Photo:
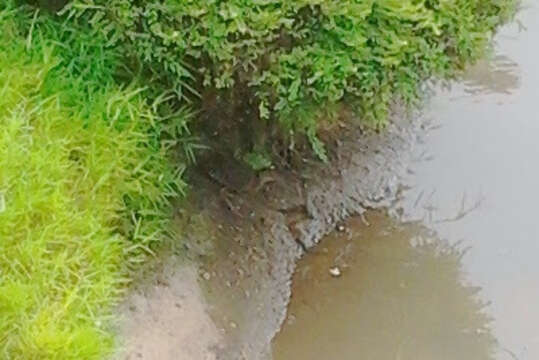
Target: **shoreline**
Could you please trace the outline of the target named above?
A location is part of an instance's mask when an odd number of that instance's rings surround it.
[[[219,187],[209,181],[193,191],[187,202],[195,205],[178,216],[177,222],[183,229],[181,242],[188,260],[174,257],[165,261],[161,271],[148,281],[156,289],[143,295],[137,289],[129,297],[128,304],[141,295],[148,306],[128,313],[140,322],[163,318],[168,320],[151,330],[158,333],[166,329],[171,334],[163,346],[173,349],[190,348],[189,338],[196,337],[199,349],[184,355],[186,359],[197,351],[201,359],[271,359],[271,342],[285,318],[291,291],[291,281],[297,260],[348,217],[361,214],[370,209],[386,209],[393,212],[392,205],[399,195],[399,187],[412,159],[414,146],[419,142],[425,131],[425,120],[420,116],[405,116],[405,111],[396,107],[390,125],[380,134],[360,135],[360,128],[350,132],[331,149],[332,157],[330,164],[311,165],[299,174],[290,172],[273,172],[272,179],[255,192],[239,193],[223,201]],[[171,284],[182,284],[193,297],[192,315],[204,324],[206,316],[211,317],[213,326],[206,327],[207,335],[196,326],[186,335],[181,323],[186,320],[180,316],[177,320],[178,326],[171,326],[168,315],[175,312],[168,306],[151,306],[162,303],[164,294],[170,293]],[[131,344],[152,339],[155,334],[133,339],[132,334],[138,323],[131,321],[122,327],[123,338]],[[142,359],[182,359],[182,355],[171,350],[175,357],[159,355],[151,347],[142,354]],[[180,280],[193,271],[198,273],[198,282]],[[202,291],[202,299],[196,295]]]

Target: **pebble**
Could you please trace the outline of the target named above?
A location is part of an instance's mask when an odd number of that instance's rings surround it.
[[[337,277],[341,276],[341,271],[338,266],[337,268],[336,266],[329,269],[330,276]]]
[[[210,280],[211,276],[209,272],[204,272],[203,274],[203,278],[206,280]]]

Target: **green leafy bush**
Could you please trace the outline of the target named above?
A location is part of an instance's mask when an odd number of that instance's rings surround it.
[[[171,167],[165,148],[152,125],[158,120],[137,85],[119,87],[111,77],[120,64],[115,51],[103,51],[104,38],[87,37],[37,14],[29,18],[18,10],[3,3],[0,10],[0,359],[100,359],[111,352],[114,344],[111,328],[112,311],[129,281],[129,270],[140,262],[166,234],[170,217],[170,199],[184,189],[179,172]],[[20,28],[31,30],[21,34]]]
[[[343,102],[354,109],[364,123],[377,129],[384,126],[391,101],[398,98],[410,103],[417,99],[419,85],[429,77],[451,77],[467,63],[479,58],[496,27],[509,17],[514,6],[514,0],[299,0],[294,1],[274,0],[75,0],[63,11],[68,17],[81,19],[92,24],[108,39],[110,46],[120,45],[131,58],[159,81],[175,91],[178,97],[197,103],[196,97],[216,88],[225,100],[222,106],[238,102],[249,103],[256,111],[247,121],[251,131],[260,133],[250,138],[263,143],[275,123],[283,135],[303,134],[320,154],[323,150],[316,136],[321,119],[328,120],[324,109]],[[239,116],[212,121],[238,122]]]

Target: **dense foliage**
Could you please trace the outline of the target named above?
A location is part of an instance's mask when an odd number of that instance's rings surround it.
[[[268,132],[268,126],[277,123],[285,135],[299,133],[307,136],[320,155],[322,150],[316,138],[319,122],[330,119],[332,106],[344,101],[356,112],[364,123],[378,128],[385,124],[390,103],[397,98],[410,102],[416,99],[420,83],[431,76],[451,77],[467,63],[479,58],[496,27],[509,16],[514,6],[513,0],[266,0],[150,0],[146,1],[122,0],[75,0],[64,10],[69,16],[82,18],[90,23],[108,39],[110,46],[123,45],[131,58],[169,87],[181,98],[192,100],[209,89],[219,89],[228,103],[249,102],[256,111],[247,120],[253,132]],[[236,119],[212,119],[216,121],[232,122],[244,119],[236,114]],[[255,134],[255,139],[267,138],[267,134]]]

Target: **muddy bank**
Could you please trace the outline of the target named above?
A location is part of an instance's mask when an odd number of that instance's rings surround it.
[[[291,292],[291,279],[298,259],[328,233],[342,225],[343,219],[373,209],[386,209],[398,218],[420,220],[443,234],[443,238],[458,240],[475,233],[481,252],[472,252],[474,263],[463,262],[464,272],[471,272],[499,303],[496,313],[500,324],[493,333],[504,347],[519,350],[519,354],[532,354],[537,347],[537,333],[527,318],[538,314],[530,304],[536,303],[536,271],[522,270],[524,263],[530,269],[535,269],[537,249],[535,238],[535,200],[526,201],[535,185],[537,173],[531,165],[536,153],[537,123],[531,115],[535,109],[538,79],[534,59],[527,51],[533,48],[534,32],[519,50],[510,45],[511,53],[517,50],[528,77],[520,77],[514,61],[502,54],[471,69],[464,82],[463,89],[454,92],[436,108],[436,116],[404,116],[401,110],[394,111],[391,124],[382,134],[364,135],[357,129],[343,129],[344,137],[330,143],[331,164],[309,164],[299,171],[267,171],[254,182],[220,159],[222,173],[198,174],[188,203],[191,207],[177,216],[182,235],[177,244],[196,267],[197,282],[186,284],[203,293],[198,305],[188,305],[193,311],[211,319],[213,330],[197,334],[202,340],[197,346],[204,351],[191,358],[240,359],[256,360],[270,358],[270,343],[284,321]],[[476,209],[474,195],[470,206],[465,202],[468,184],[485,189],[496,206],[454,227],[461,215]],[[441,116],[444,123],[454,125],[443,132],[433,131],[427,139],[428,147],[453,156],[433,161],[431,153],[417,151],[431,125],[428,119]],[[460,357],[488,353],[492,347],[491,334],[480,325],[474,336],[468,336],[474,350],[462,353]],[[189,347],[182,332],[187,327],[178,319],[164,345],[173,348]],[[164,277],[173,280],[181,275],[183,259],[164,268],[175,270]],[[415,161],[432,164],[428,171],[412,174],[409,165]],[[522,230],[515,239],[509,231],[508,218]],[[149,331],[159,331],[144,316],[133,323],[149,324]],[[453,280],[455,293],[466,293],[467,289]],[[385,340],[372,350],[392,350]],[[416,254],[416,250],[397,242],[405,253]],[[432,344],[429,324],[425,333],[426,344]],[[151,337],[135,337],[135,342],[153,341]],[[518,260],[512,260],[514,248],[521,249]],[[149,354],[146,359],[176,359]],[[463,309],[476,309],[475,300],[471,301]],[[383,312],[386,308],[383,303],[372,301]],[[391,281],[386,288],[401,291]],[[514,284],[520,284],[519,296],[515,296]],[[514,353],[503,349],[503,359]],[[519,97],[507,97],[521,88]],[[153,294],[147,294],[147,301],[153,304]],[[325,272],[329,264],[323,262],[324,276],[330,276]],[[333,341],[326,349],[330,354],[334,347]],[[410,189],[402,189],[402,183],[410,183]],[[379,236],[387,240],[388,233],[382,231]],[[418,351],[412,345],[410,359]],[[510,152],[507,148],[507,139],[512,139]],[[481,253],[491,257],[481,262]],[[416,179],[421,186],[414,185],[410,178]],[[416,303],[413,298],[409,303],[413,309]],[[297,335],[305,338],[305,332],[298,331]],[[447,134],[432,138],[432,133]],[[444,186],[450,190],[435,192]],[[513,36],[504,35],[509,43]],[[370,273],[379,274],[379,267]],[[363,333],[371,334],[368,326]],[[211,163],[209,168],[220,168]],[[157,306],[166,313],[166,307]],[[459,345],[452,348],[467,349]],[[529,328],[521,329],[526,322]]]
[[[360,129],[344,129],[345,136],[330,145],[331,160],[329,164],[308,164],[299,172],[273,170],[260,174],[256,180],[240,190],[216,180],[216,176],[202,172],[194,175],[197,188],[192,189],[188,207],[178,214],[178,225],[181,229],[182,238],[178,240],[190,261],[198,266],[198,279],[205,296],[205,309],[210,315],[219,333],[218,342],[210,330],[207,341],[199,344],[217,359],[270,359],[270,343],[284,321],[291,292],[291,279],[298,259],[350,215],[363,214],[367,209],[391,208],[399,193],[399,179],[405,175],[415,146],[423,133],[425,125],[419,116],[406,116],[400,108],[392,115],[393,121],[382,134],[362,134]],[[165,337],[158,336],[167,348],[188,346],[183,335],[185,325],[178,319],[176,326],[164,326],[173,332]],[[175,283],[175,277],[182,277],[182,270],[163,270],[165,287]],[[145,318],[158,316],[143,309],[131,311],[129,316],[143,323]],[[152,341],[152,335],[134,336],[128,328],[133,325],[127,325],[127,342]],[[147,294],[143,296],[147,303],[157,302],[158,309],[161,296]],[[234,183],[235,171],[225,168],[225,178]],[[161,354],[158,358],[149,351],[144,359],[174,359]],[[168,265],[164,268],[174,269],[175,265]],[[169,317],[166,322],[173,322],[175,318]]]
[[[215,360],[217,350],[222,340],[221,336],[206,310],[205,303],[202,293],[197,281],[198,274],[195,266],[184,263],[180,266],[171,263],[164,267],[162,272],[152,282],[140,287],[132,293],[129,299],[123,306],[122,312],[125,316],[125,322],[122,329],[121,336],[125,341],[117,359],[133,360],[138,359]]]

